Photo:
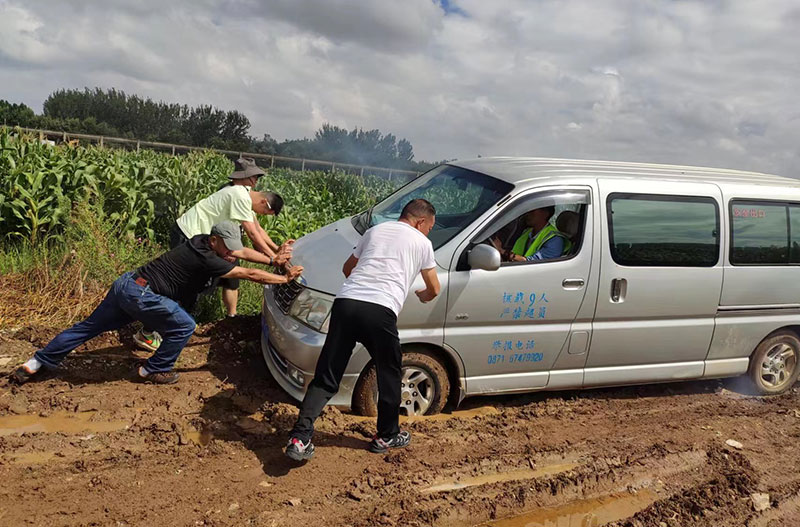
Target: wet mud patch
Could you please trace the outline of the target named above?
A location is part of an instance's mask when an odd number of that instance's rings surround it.
[[[66,412],[56,412],[48,416],[30,415],[20,415],[0,416],[0,437],[13,434],[40,433],[62,433],[66,434],[89,433],[101,433],[121,430],[130,426],[129,422],[118,420],[107,421],[96,419],[96,412],[89,411],[71,414]]]
[[[613,494],[596,498],[577,500],[561,506],[541,508],[508,518],[486,522],[480,527],[599,527],[620,519],[626,518],[645,508],[659,498],[655,493],[647,489],[642,490]]]

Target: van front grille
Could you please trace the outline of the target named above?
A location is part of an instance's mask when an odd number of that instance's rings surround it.
[[[293,280],[291,282],[284,284],[278,284],[273,286],[274,296],[276,303],[283,313],[286,314],[295,298],[303,291],[304,286]]]

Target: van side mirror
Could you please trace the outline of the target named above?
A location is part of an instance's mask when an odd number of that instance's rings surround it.
[[[501,257],[499,251],[493,247],[485,244],[479,244],[472,248],[468,254],[468,263],[472,269],[478,269],[492,271],[499,269],[501,262]]]

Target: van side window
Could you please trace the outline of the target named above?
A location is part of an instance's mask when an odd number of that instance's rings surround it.
[[[617,264],[629,266],[648,266],[713,267],[719,260],[719,211],[716,201],[707,197],[616,193],[609,195],[607,202],[610,248],[612,257]]]
[[[790,215],[790,263],[800,263],[800,205],[791,205],[789,209]]]
[[[730,260],[733,265],[785,265],[791,263],[800,263],[800,210],[800,206],[783,203],[743,200],[732,200],[730,204],[731,232],[732,238]]]

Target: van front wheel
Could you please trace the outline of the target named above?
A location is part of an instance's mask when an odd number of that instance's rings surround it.
[[[445,366],[434,356],[425,352],[410,352],[402,354],[401,387],[401,402],[400,411],[401,415],[432,415],[440,412],[446,404],[450,388],[449,378]],[[371,364],[358,381],[355,388],[353,398],[353,410],[358,414],[368,416],[376,416],[378,393],[375,365]]]
[[[798,366],[798,359],[800,355],[800,341],[793,333],[783,332],[766,339],[759,344],[752,356],[749,368],[749,376],[758,392],[766,395],[782,393],[794,385],[800,373]]]

